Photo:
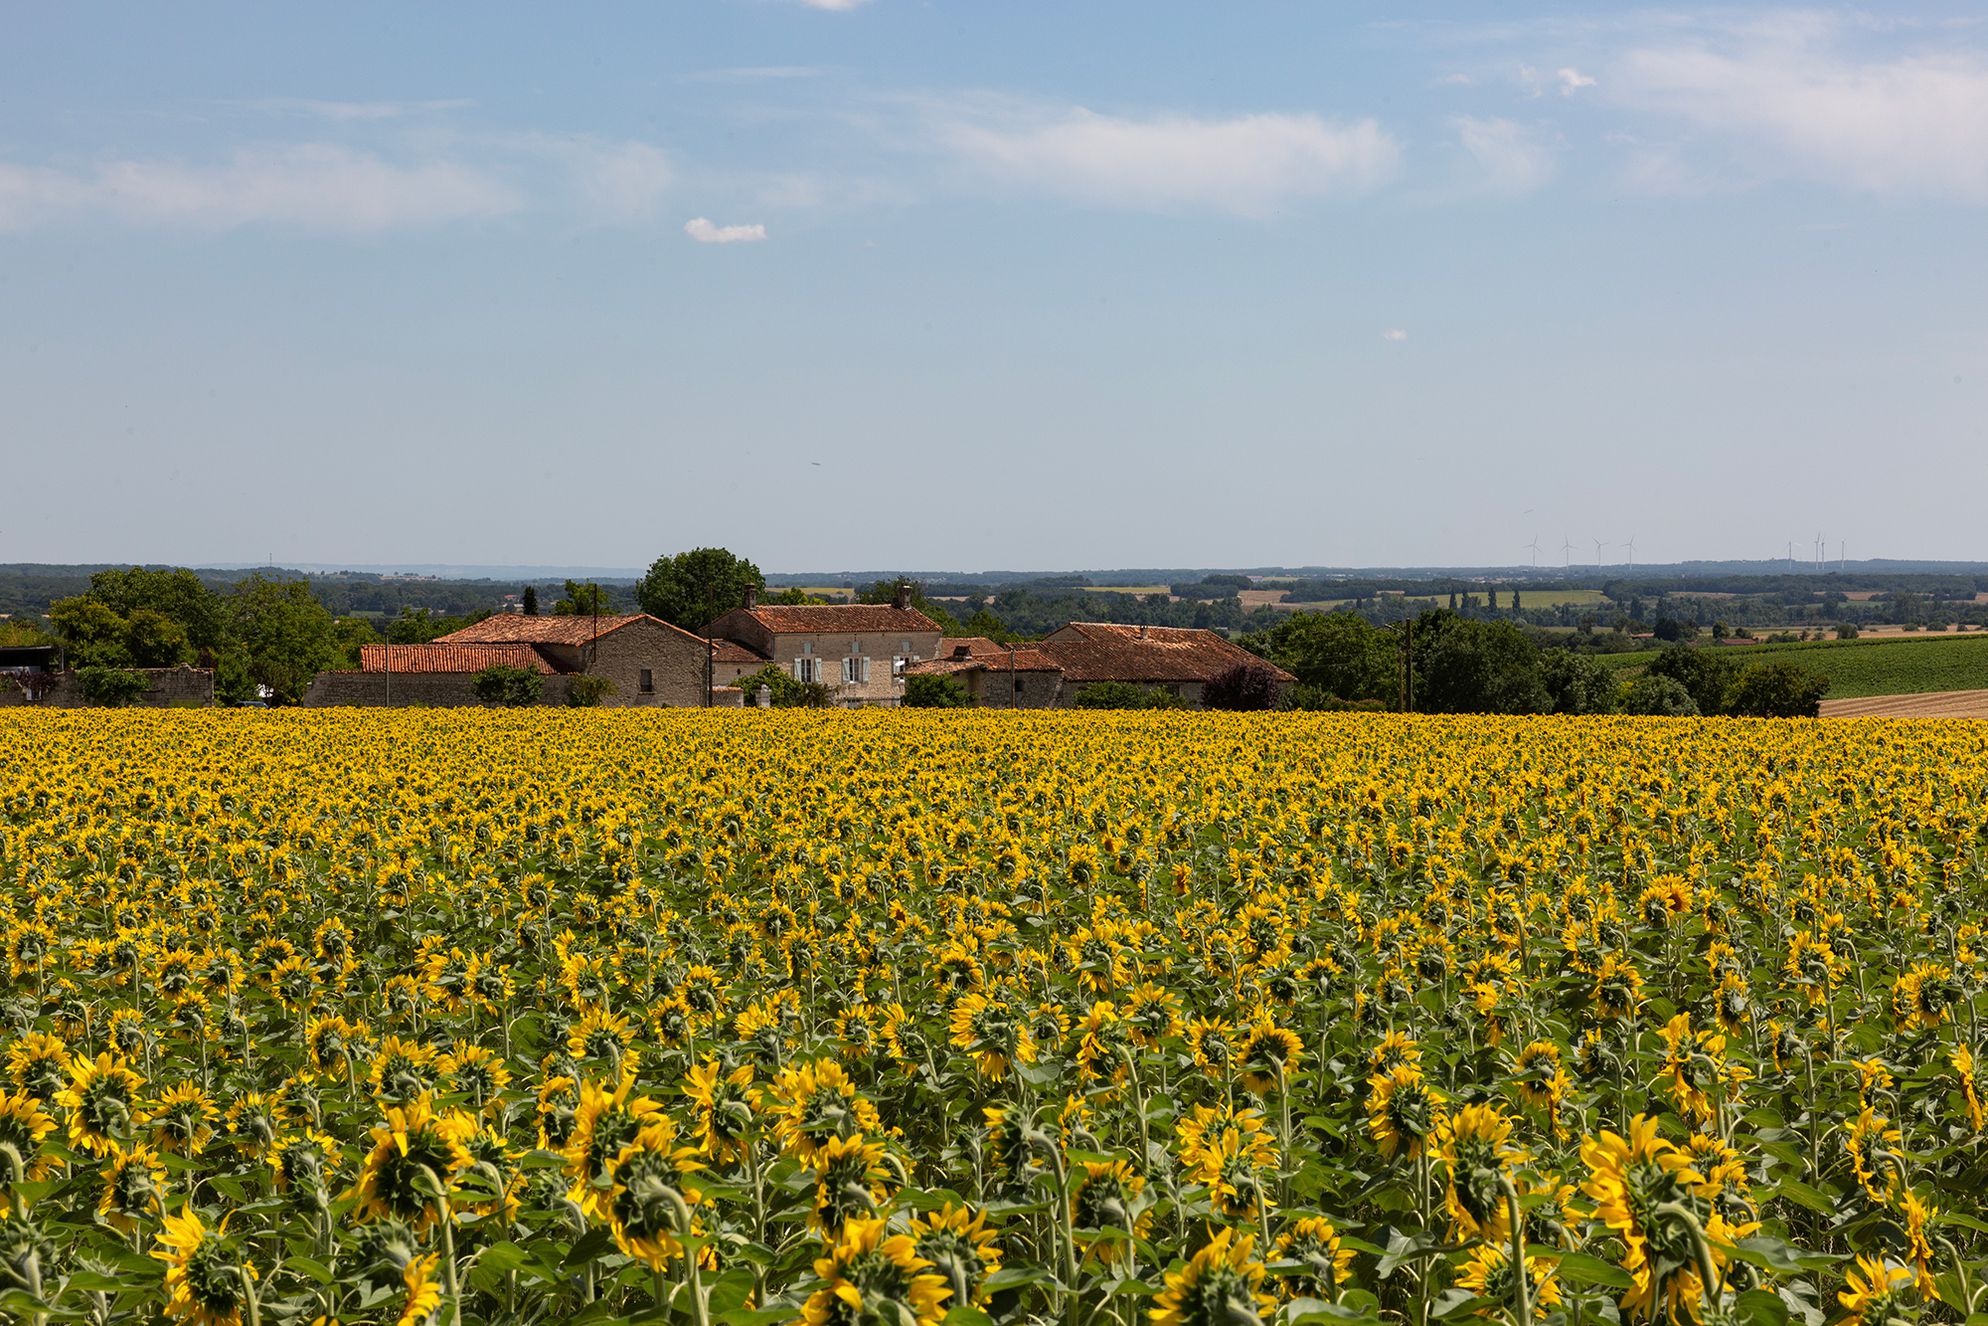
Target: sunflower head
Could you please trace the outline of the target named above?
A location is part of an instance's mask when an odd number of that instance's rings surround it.
[[[167,1315],[191,1321],[198,1326],[237,1326],[247,1297],[244,1276],[254,1278],[254,1269],[244,1264],[221,1227],[209,1228],[191,1206],[165,1219],[152,1257],[165,1263],[165,1286],[168,1294]]]
[[[1225,1227],[1179,1271],[1166,1274],[1165,1286],[1149,1315],[1152,1326],[1242,1326],[1266,1320],[1275,1304],[1269,1295],[1260,1290],[1266,1268],[1251,1257],[1252,1238]]]
[[[1894,1321],[1905,1317],[1905,1309],[1913,1296],[1915,1276],[1911,1268],[1878,1258],[1858,1255],[1855,1267],[1846,1274],[1846,1288],[1837,1295],[1848,1316],[1845,1320],[1858,1326],[1889,1326]]]
[[[808,1326],[865,1326],[869,1323],[902,1323],[906,1326],[935,1326],[943,1317],[942,1305],[952,1291],[927,1260],[918,1254],[911,1235],[889,1235],[885,1219],[852,1219],[827,1254],[815,1262],[816,1273],[824,1283],[805,1303],[801,1320]]]
[[[916,1255],[931,1263],[932,1271],[945,1279],[957,1305],[981,1301],[980,1286],[999,1266],[1001,1256],[993,1230],[988,1227],[985,1213],[948,1203],[941,1209],[913,1219],[910,1229]]]
[[[1456,1228],[1466,1238],[1502,1240],[1509,1232],[1509,1211],[1504,1193],[1513,1166],[1524,1159],[1524,1153],[1510,1144],[1512,1125],[1492,1104],[1473,1104],[1461,1107],[1445,1119],[1438,1133],[1437,1151],[1448,1172],[1446,1207]]]

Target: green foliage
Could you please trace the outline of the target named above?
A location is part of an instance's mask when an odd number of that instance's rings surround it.
[[[965,621],[946,628],[946,635],[962,637],[984,637],[1002,644],[1014,644],[1026,639],[1024,635],[1009,629],[993,613],[984,606],[975,610]],[[939,615],[928,608],[927,613],[940,620]]]
[[[1829,691],[1830,682],[1826,675],[1792,662],[1776,662],[1749,667],[1741,676],[1730,700],[1730,711],[1736,715],[1758,717],[1815,717],[1819,712],[1819,703]]]
[[[221,704],[236,705],[259,698],[247,654],[239,646],[230,646],[224,649],[216,661],[215,674],[215,690],[217,699]],[[350,661],[356,667],[356,648]]]
[[[564,582],[564,596],[555,602],[552,614],[562,616],[599,616],[614,615],[607,593],[599,584],[592,582],[582,583],[569,579]]]
[[[540,674],[529,669],[505,665],[496,665],[482,670],[475,675],[472,685],[476,696],[487,704],[515,707],[534,705],[542,698],[544,680]]]
[[[1671,676],[1646,674],[1630,684],[1624,695],[1622,705],[1623,712],[1635,715],[1666,716],[1696,716],[1701,713],[1686,686]]]
[[[823,597],[809,594],[799,586],[790,586],[763,600],[768,604],[782,606],[807,606],[825,603],[829,601]]]
[[[1148,688],[1121,681],[1103,681],[1088,684],[1078,689],[1072,700],[1077,708],[1133,710],[1185,708],[1185,702],[1172,692],[1158,687]]]
[[[1343,699],[1322,688],[1300,684],[1290,689],[1283,706],[1287,710],[1309,712],[1386,712],[1389,707],[1384,701],[1373,699],[1351,700]]]
[[[1376,700],[1392,704],[1399,696],[1399,648],[1394,635],[1347,611],[1328,613],[1297,612],[1269,631],[1243,638],[1240,643],[1283,667],[1308,689],[1345,700]]]
[[[596,707],[608,696],[615,692],[616,686],[612,679],[598,674],[584,673],[572,677],[568,691],[567,704],[571,707]]]
[[[955,676],[938,674],[914,673],[905,678],[905,687],[902,703],[905,707],[922,708],[963,708],[972,706],[972,700],[965,686]]]
[[[144,695],[150,688],[148,679],[141,673],[127,668],[99,666],[87,666],[77,669],[77,680],[85,700],[93,706],[120,707],[133,703]]]
[[[191,664],[196,656],[185,630],[171,618],[156,609],[141,607],[132,610],[126,618],[125,648],[132,665],[143,668],[168,668]]]
[[[1564,714],[1589,714],[1613,712],[1617,706],[1620,688],[1615,671],[1594,657],[1556,649],[1541,651],[1540,676],[1548,698],[1548,712]]]
[[[1741,665],[1731,654],[1720,652],[1717,646],[1698,648],[1682,644],[1674,644],[1662,649],[1648,668],[1649,675],[1669,678],[1679,683],[1690,696],[1699,714],[1714,715],[1727,712],[1732,690],[1737,683]]]
[[[656,559],[636,588],[636,597],[644,612],[684,629],[700,633],[703,627],[726,613],[744,606],[748,591],[764,589],[765,579],[756,565],[721,548],[700,548]]]
[[[69,663],[79,668],[108,668],[129,666],[132,658],[126,641],[128,624],[125,618],[95,597],[85,595],[59,600],[49,610],[50,622],[64,646]]]
[[[1426,713],[1546,713],[1552,703],[1540,671],[1540,652],[1522,629],[1511,622],[1470,620],[1441,611],[1424,614],[1416,623],[1414,635],[1414,691],[1416,708]]]
[[[360,650],[363,645],[380,643],[380,635],[367,620],[356,617],[340,617],[333,622],[333,635],[341,667],[356,668],[360,665]],[[217,662],[217,689],[219,683]]]
[[[205,654],[220,648],[229,629],[226,602],[188,568],[154,569],[134,567],[99,571],[90,577],[90,596],[127,620],[142,611],[159,614],[176,625],[186,643],[197,653]],[[146,666],[171,666],[181,660],[172,662]]]
[[[822,683],[802,683],[776,665],[769,663],[753,674],[740,678],[735,684],[743,690],[746,706],[757,705],[757,691],[762,684],[769,689],[771,706],[778,708],[824,708],[830,706],[832,694],[828,686]]]
[[[1279,678],[1273,669],[1261,663],[1238,663],[1208,679],[1203,685],[1202,702],[1209,709],[1237,711],[1262,711],[1274,708],[1278,700]]]
[[[535,616],[539,614],[539,607],[538,590],[536,585],[526,585],[522,593],[522,614],[528,616]]]
[[[312,594],[307,582],[271,580],[257,573],[239,583],[230,602],[233,639],[245,659],[250,680],[271,689],[274,704],[295,704],[318,672],[333,666],[341,659],[340,643],[330,613]]]

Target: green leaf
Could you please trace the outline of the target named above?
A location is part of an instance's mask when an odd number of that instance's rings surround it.
[[[1634,1282],[1630,1273],[1619,1266],[1588,1254],[1577,1252],[1565,1252],[1557,1257],[1557,1267],[1560,1274],[1571,1282],[1623,1290],[1630,1288]]]
[[[1837,1203],[1821,1191],[1795,1179],[1783,1179],[1776,1186],[1776,1195],[1816,1213],[1826,1215],[1834,1214]]]
[[[993,1321],[985,1312],[969,1305],[962,1304],[953,1307],[948,1311],[943,1321],[943,1326],[993,1326]]]
[[[336,1277],[332,1271],[321,1263],[313,1259],[298,1255],[289,1257],[284,1263],[284,1267],[303,1275],[321,1285],[329,1285],[334,1283]]]
[[[1789,1308],[1775,1293],[1762,1289],[1750,1289],[1736,1296],[1735,1305],[1737,1319],[1753,1323],[1762,1323],[1766,1326],[1785,1326],[1790,1318]]]

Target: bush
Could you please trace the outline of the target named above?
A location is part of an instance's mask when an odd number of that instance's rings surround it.
[[[568,707],[597,707],[605,697],[615,692],[616,686],[612,679],[596,674],[581,674],[572,678],[567,697]]]
[[[1835,638],[1841,640],[1853,640],[1859,638],[1859,630],[1857,626],[1848,622],[1837,624],[1834,629]]]
[[[1562,714],[1591,714],[1612,712],[1616,706],[1619,688],[1614,670],[1596,658],[1558,649],[1542,650],[1540,676],[1550,701],[1550,712]]]
[[[965,686],[955,676],[938,674],[915,673],[906,677],[902,704],[907,707],[924,708],[956,708],[971,707],[972,700]]]
[[[1203,703],[1207,708],[1236,711],[1260,711],[1275,708],[1279,680],[1276,672],[1268,666],[1257,663],[1239,663],[1211,677],[1203,686]]]
[[[1073,701],[1075,707],[1093,709],[1164,709],[1184,707],[1185,702],[1172,692],[1159,688],[1144,688],[1132,683],[1117,681],[1105,681],[1087,684],[1076,691]]]
[[[1385,712],[1390,708],[1386,702],[1378,699],[1344,699],[1324,688],[1300,683],[1289,691],[1282,708],[1292,711],[1321,712]]]
[[[1639,678],[1628,686],[1621,707],[1626,714],[1656,716],[1697,716],[1700,712],[1690,693],[1683,684],[1672,677],[1652,673]]]
[[[141,673],[127,668],[100,666],[89,666],[78,669],[76,676],[84,698],[92,706],[121,707],[135,702],[150,689],[150,681]]]
[[[749,707],[757,705],[757,691],[762,684],[770,690],[772,707],[826,708],[831,704],[832,694],[828,686],[822,683],[802,683],[774,664],[767,664],[755,673],[741,678],[735,683],[744,693],[744,704]]]
[[[1717,652],[1717,647],[1698,648],[1675,643],[1663,649],[1649,666],[1648,674],[1674,680],[1690,695],[1697,713],[1709,716],[1727,712],[1729,700],[1740,668],[1738,661],[1729,655]]]
[[[511,707],[529,706],[538,703],[543,691],[543,679],[541,675],[528,669],[504,665],[485,668],[474,676],[473,686],[476,696],[486,703]]]
[[[1733,694],[1730,711],[1737,715],[1756,717],[1817,717],[1820,702],[1829,689],[1829,677],[1790,661],[1750,667],[1742,674]]]

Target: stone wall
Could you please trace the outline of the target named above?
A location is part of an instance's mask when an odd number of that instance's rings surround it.
[[[475,673],[391,673],[350,671],[334,671],[319,673],[301,700],[305,707],[466,707],[483,705],[474,692]],[[564,705],[568,698],[571,679],[565,676],[544,676],[541,704]]]
[[[695,707],[705,705],[707,648],[703,639],[654,620],[639,619],[606,634],[581,650],[585,672],[609,679],[615,687],[601,702],[604,706]],[[649,670],[650,690],[642,689],[641,670]]]
[[[214,676],[212,669],[180,667],[168,669],[133,669],[146,677],[150,686],[147,692],[133,701],[133,707],[210,707],[215,703]],[[52,682],[37,701],[30,702],[21,689],[10,680],[0,681],[0,707],[15,707],[32,703],[55,708],[79,708],[89,706],[75,672],[71,670],[54,674]]]
[[[1049,708],[1067,704],[1070,698],[1060,672],[1044,670],[1017,670],[1013,672],[999,666],[997,661],[990,661],[985,667],[966,674],[969,692],[977,704],[989,708]]]

